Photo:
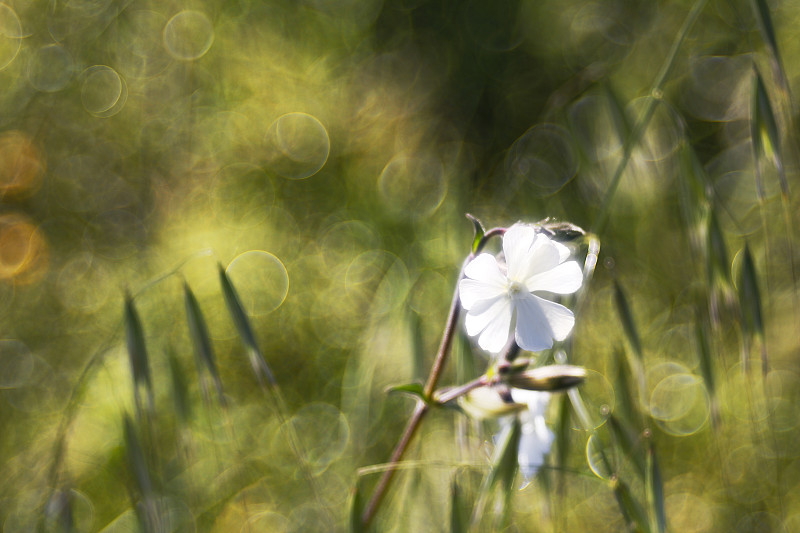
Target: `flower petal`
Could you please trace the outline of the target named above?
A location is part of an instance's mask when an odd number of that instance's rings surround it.
[[[512,270],[509,264],[509,278],[515,281],[523,281],[535,275],[555,268],[561,261],[560,257],[561,253],[555,242],[550,240],[545,234],[537,234],[529,250],[519,258],[519,263],[513,266],[514,277],[511,274]]]
[[[576,261],[570,261],[561,264],[547,271],[535,274],[524,281],[525,285],[530,292],[539,291],[546,291],[559,294],[571,294],[577,291],[581,286],[583,279],[582,270]]]
[[[508,294],[505,289],[501,287],[481,281],[469,279],[462,279],[459,283],[459,295],[462,305],[466,310],[470,310],[479,303],[485,301],[493,301]]]
[[[478,301],[467,313],[465,320],[465,325],[468,335],[475,336],[481,332],[495,319],[496,315],[504,312],[507,307],[510,315],[510,307],[507,296],[503,295],[492,299]]]
[[[571,330],[574,324],[574,315],[570,310],[559,304],[543,299],[531,294],[528,294],[515,300],[517,313],[516,338],[518,344],[522,349],[535,352],[551,348],[554,340],[563,341]]]
[[[506,276],[500,269],[496,259],[493,255],[486,253],[481,253],[476,257],[465,267],[464,272],[465,276],[472,279],[484,281],[488,283],[504,284],[506,280]]]
[[[544,461],[544,456],[549,452],[555,437],[553,433],[546,425],[543,415],[530,411],[520,413],[521,432],[518,450],[518,461],[522,475],[527,481],[534,476]]]
[[[571,254],[571,252],[569,248],[561,243],[557,241],[551,240],[551,241],[555,246],[559,253],[559,263],[562,263],[568,259]]]
[[[512,311],[511,301],[507,298],[499,298],[479,314],[469,312],[465,318],[465,326],[469,335],[474,336],[480,333],[478,343],[481,348],[492,353],[499,353],[507,343],[511,327]]]
[[[506,292],[507,280],[500,270],[495,258],[489,254],[481,254],[468,264],[465,270],[466,277],[459,282],[459,297],[464,308],[469,310],[478,302],[484,300],[493,300]]]
[[[505,233],[503,237],[503,250],[507,266],[508,276],[511,279],[517,279],[520,270],[524,269],[528,261],[527,256],[537,236],[536,231],[532,226],[518,223],[511,226]]]

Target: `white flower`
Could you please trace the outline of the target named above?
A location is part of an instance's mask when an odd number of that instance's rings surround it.
[[[544,415],[551,396],[548,392],[531,391],[518,389],[511,389],[511,396],[515,403],[523,403],[528,405],[528,409],[518,414],[521,425],[521,432],[518,449],[518,460],[520,471],[527,482],[534,476],[544,461],[544,456],[548,453],[555,438],[554,434],[546,425]]]
[[[516,320],[515,333],[516,342],[522,349],[535,352],[550,348],[554,341],[564,340],[574,326],[574,314],[565,307],[532,294],[541,291],[559,294],[572,294],[581,287],[582,273],[577,261],[565,261],[569,256],[569,248],[550,239],[532,226],[518,223],[508,229],[503,238],[504,266],[491,254],[483,253],[474,258],[464,269],[465,278],[459,282],[459,294],[462,305],[467,311],[464,323],[469,336],[478,336],[478,343],[481,348],[492,353],[499,353],[508,341],[513,321]]]

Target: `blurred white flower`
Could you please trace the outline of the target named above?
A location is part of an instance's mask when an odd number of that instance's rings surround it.
[[[478,336],[478,343],[481,348],[492,353],[499,353],[508,342],[513,320],[516,342],[522,349],[535,352],[550,348],[554,341],[564,340],[574,326],[574,314],[566,307],[532,294],[541,291],[559,294],[570,294],[576,292],[582,284],[582,273],[577,261],[567,261],[569,249],[528,225],[518,223],[508,229],[503,238],[504,265],[489,253],[483,253],[474,258],[464,269],[465,277],[459,283],[459,294],[462,305],[467,311],[464,323],[469,336]]]
[[[549,451],[554,440],[554,434],[546,425],[544,415],[551,396],[549,393],[545,392],[516,389],[511,389],[511,394],[514,402],[527,404],[528,408],[518,414],[521,425],[521,432],[518,450],[518,460],[520,471],[526,482],[530,481],[544,461],[544,457]]]

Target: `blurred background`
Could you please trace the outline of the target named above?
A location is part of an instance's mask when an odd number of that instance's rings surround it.
[[[794,235],[798,153],[794,128],[800,6],[796,2],[684,1],[199,0],[195,1],[97,0],[6,0],[0,7],[0,521],[4,530],[136,531],[151,505],[161,531],[346,531],[355,488],[367,499],[379,475],[368,467],[386,462],[414,405],[409,398],[384,393],[387,386],[425,379],[436,351],[459,271],[473,240],[469,212],[491,227],[555,217],[594,232],[602,244],[597,270],[580,306],[567,357],[590,371],[582,393],[596,427],[563,431],[560,451],[533,483],[514,493],[509,531],[622,531],[627,525],[615,483],[623,479],[637,503],[661,503],[672,532],[800,530],[798,300]],[[455,411],[429,415],[375,521],[377,531],[449,531],[452,485],[474,485],[487,471],[492,428],[477,428]],[[218,264],[227,270],[286,403],[283,415],[256,380],[220,287]],[[152,403],[136,408],[124,313],[125,292],[133,296],[148,354]],[[196,364],[184,303],[184,282],[191,288],[206,321],[218,376]],[[487,361],[461,337],[441,385],[466,381],[481,372]],[[636,464],[645,452],[658,460],[664,493],[653,496]],[[592,438],[605,439],[611,462],[598,467]],[[611,418],[631,439],[629,448],[608,428]],[[571,245],[581,263],[587,253],[584,240]],[[703,8],[687,32],[682,25],[698,5]]]

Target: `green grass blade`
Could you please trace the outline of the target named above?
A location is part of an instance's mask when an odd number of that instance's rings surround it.
[[[737,286],[742,322],[743,334],[761,339],[762,345],[762,372],[765,377],[768,370],[768,364],[766,351],[763,347],[764,339],[764,326],[762,304],[755,265],[748,245],[746,243],[743,253],[742,263]]]
[[[359,480],[357,477],[353,490],[351,500],[349,522],[349,533],[364,533],[366,529],[363,525],[361,518],[364,505],[363,497],[360,486]]]
[[[189,397],[188,385],[185,372],[173,350],[168,350],[168,359],[175,410],[180,421],[185,423],[191,418],[192,408],[192,403]]]
[[[762,37],[767,44],[774,59],[777,64],[781,64],[778,45],[768,5],[765,0],[752,0],[751,3]]]
[[[201,374],[201,383],[205,383],[202,377],[203,372],[207,371],[211,377],[217,392],[221,406],[226,404],[221,381],[216,363],[216,359],[205,319],[194,294],[188,284],[184,283],[185,306],[190,338],[191,338],[198,370]]]
[[[629,459],[635,467],[641,479],[645,479],[646,469],[646,463],[640,439],[636,431],[631,428],[621,419],[611,414],[608,418],[608,428],[615,441],[623,452]]]
[[[646,494],[651,516],[651,528],[653,532],[662,533],[666,531],[666,518],[664,498],[663,482],[654,446],[651,444],[647,453],[647,467]]]
[[[456,479],[454,475],[451,484],[451,504],[450,529],[451,533],[466,533],[468,529],[468,519],[469,515],[467,506]]]
[[[640,505],[633,497],[627,485],[621,480],[615,478],[611,483],[612,488],[620,510],[629,526],[629,530],[639,532],[650,533],[650,528],[645,514]]]
[[[254,332],[237,292],[222,265],[218,265],[220,281],[228,310],[241,339],[247,350],[251,365],[259,381],[263,385],[265,381],[272,386],[277,385],[274,376],[258,346]]]
[[[124,320],[127,346],[134,385],[134,393],[137,410],[141,410],[141,403],[139,397],[139,387],[143,385],[147,393],[150,407],[153,407],[153,397],[152,380],[150,372],[148,356],[142,324],[132,298],[128,293],[125,297],[125,313]]]
[[[618,280],[614,280],[614,288],[615,304],[622,323],[623,329],[626,336],[634,353],[640,361],[643,359],[643,352],[640,337],[638,332],[630,305],[622,287]]]

